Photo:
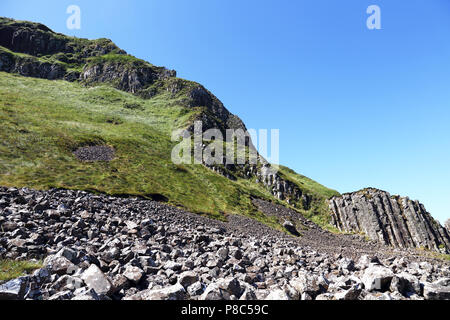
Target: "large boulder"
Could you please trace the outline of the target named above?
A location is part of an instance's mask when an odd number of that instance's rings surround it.
[[[318,276],[304,272],[300,272],[298,277],[291,280],[290,284],[300,295],[305,293],[313,297],[317,295],[323,291],[325,291]]]
[[[186,291],[181,284],[178,283],[174,285],[166,288],[160,289],[154,289],[146,290],[130,298],[130,300],[141,300],[152,301],[157,300],[155,301],[172,300],[184,300],[187,298]]]
[[[198,282],[199,279],[198,274],[192,271],[185,271],[187,272],[183,272],[179,277],[178,282],[186,289],[195,283]]]
[[[225,279],[219,279],[215,282],[211,284],[207,287],[205,291],[200,298],[200,300],[229,300],[233,296],[240,299],[243,290],[240,283],[237,279],[233,278],[227,278]]]
[[[424,286],[424,292],[423,294],[426,300],[450,300],[450,279],[446,278],[448,279],[442,279],[437,281],[433,283],[425,283]]]
[[[284,289],[275,289],[269,293],[265,299],[265,300],[276,301],[280,301],[291,300],[291,299]]]
[[[108,295],[113,291],[113,287],[112,283],[106,275],[96,265],[92,264],[88,269],[84,271],[81,277],[88,287],[94,290],[97,294],[104,295]]]
[[[137,267],[129,265],[130,266],[127,266],[123,274],[123,276],[133,283],[137,283],[141,280],[144,275],[144,274],[143,270]]]
[[[23,277],[16,279],[8,282],[2,285],[0,285],[0,300],[20,300],[24,299],[26,292],[27,287],[29,283],[29,277]]]
[[[390,286],[393,276],[394,278],[394,273],[389,269],[380,265],[370,265],[365,271],[362,277],[362,281],[364,284],[366,290],[371,291],[379,291],[384,292],[388,290]]]
[[[421,286],[419,281],[416,277],[405,272],[403,272],[398,274],[393,277],[391,282],[390,289],[393,292],[400,292],[403,296],[407,297],[412,295],[421,293]]]

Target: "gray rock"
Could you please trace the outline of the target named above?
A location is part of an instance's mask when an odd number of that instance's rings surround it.
[[[221,288],[220,287],[217,283],[211,283],[206,289],[199,299],[200,300],[230,300],[231,295],[228,291]]]
[[[319,283],[319,277],[313,274],[311,274],[304,272],[300,272],[298,276],[298,277],[293,279],[289,282],[291,286],[301,294],[305,293],[314,297],[322,291],[322,289]]]
[[[95,290],[96,293],[102,295],[106,295],[110,294],[113,290],[113,285],[109,279],[96,265],[92,264],[88,269],[84,271],[82,275],[82,279],[86,284],[89,288]]]
[[[96,290],[89,289],[91,290],[83,290],[82,292],[78,292],[76,296],[74,292],[74,296],[75,295],[71,300],[76,301],[96,301],[100,300],[100,298],[95,291]]]
[[[197,274],[197,273],[191,271],[187,271],[180,274],[178,282],[185,288],[187,288],[191,286],[193,284],[197,282],[198,282],[199,278]]]
[[[398,292],[405,296],[410,296],[416,294],[421,294],[421,286],[419,280],[415,277],[405,272],[397,274],[393,278],[389,289],[393,292]]]
[[[137,295],[141,296],[139,300],[148,300],[146,301],[155,300],[159,301],[166,300],[185,300],[187,296],[186,295],[186,291],[181,284],[176,284],[172,286],[167,288],[152,290],[147,290]]]
[[[203,284],[199,281],[198,281],[194,283],[187,288],[187,291],[190,296],[197,296],[203,294],[205,288],[204,288]]]
[[[297,230],[295,226],[292,222],[288,221],[286,221],[283,223],[283,227],[290,233],[295,236],[300,236],[300,234]]]
[[[53,255],[55,256],[50,256],[45,259],[44,262],[44,267],[49,269],[53,273],[55,273],[59,275],[63,275],[69,272],[70,273],[74,272],[77,268],[72,262],[65,257],[60,255]]]
[[[17,279],[9,281],[2,285],[0,285],[0,300],[20,300],[24,299],[29,282],[29,277],[22,277]]]
[[[224,260],[228,259],[229,251],[229,249],[225,247],[220,249],[217,252],[217,256],[223,260]]]
[[[437,281],[433,283],[426,283],[424,284],[423,293],[425,299],[428,300],[450,300],[450,286],[448,282],[449,281],[444,281],[440,280],[442,281]]]
[[[70,290],[66,290],[55,294],[48,299],[48,300],[52,301],[65,300],[70,300],[73,298],[73,294]]]
[[[265,300],[272,301],[284,301],[291,300],[289,296],[285,291],[286,290],[279,289],[277,289],[272,291],[266,296]]]
[[[388,290],[392,280],[394,273],[389,269],[385,267],[377,265],[372,265],[366,269],[361,279],[364,284],[366,290],[371,291],[375,290],[384,292]]]
[[[333,198],[329,202],[329,207],[332,212],[332,223],[338,228],[343,231],[360,233],[364,232],[371,240],[401,248],[415,248],[422,247],[439,252],[443,250],[449,252],[450,248],[450,232],[443,227],[428,213],[423,205],[417,201],[413,201],[406,197],[392,196],[387,192],[371,188]]]
[[[144,273],[142,269],[129,265],[128,265],[125,270],[123,274],[125,278],[126,278],[134,283],[139,283],[139,282],[142,278],[144,275]]]
[[[362,291],[362,287],[360,284],[356,284],[349,289],[348,290],[336,293],[334,297],[336,301],[337,300],[357,300],[359,297]]]

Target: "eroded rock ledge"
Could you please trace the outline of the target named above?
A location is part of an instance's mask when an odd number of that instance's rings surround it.
[[[426,210],[423,204],[413,201],[406,197],[392,196],[387,192],[371,188],[353,193],[345,194],[340,197],[334,197],[329,202],[329,206],[332,212],[332,224],[342,231],[362,233],[366,234],[369,238],[391,246],[403,248],[423,248],[440,252],[448,253],[450,249],[450,232],[440,225]]]

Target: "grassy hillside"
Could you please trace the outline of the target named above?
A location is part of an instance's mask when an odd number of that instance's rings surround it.
[[[328,205],[325,201],[335,196],[339,196],[339,192],[328,188],[305,176],[298,174],[291,169],[280,165],[280,176],[295,183],[306,193],[313,196],[311,207],[309,211],[301,210],[302,214],[317,224],[327,228],[331,231],[336,231],[329,226],[329,214]]]
[[[102,192],[114,195],[137,195],[150,198],[161,195],[169,199],[169,203],[197,213],[203,213],[223,220],[225,214],[243,214],[275,226],[277,221],[265,217],[255,209],[251,202],[251,196],[274,200],[265,188],[251,180],[239,179],[233,182],[200,165],[176,165],[171,162],[171,151],[175,143],[170,141],[170,134],[174,129],[186,127],[201,109],[183,107],[179,96],[174,97],[168,93],[161,93],[151,99],[145,100],[131,94],[105,86],[87,88],[77,83],[29,78],[0,72],[0,185],[46,189],[54,187]],[[77,148],[96,144],[104,144],[114,147],[117,157],[112,162],[81,162],[72,154]],[[308,193],[317,195],[318,199],[334,195],[334,192],[286,168],[282,168],[282,173]]]

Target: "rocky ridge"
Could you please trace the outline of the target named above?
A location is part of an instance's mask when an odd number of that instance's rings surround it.
[[[428,213],[423,205],[417,201],[413,201],[406,197],[392,196],[387,192],[371,188],[353,193],[345,194],[340,197],[334,197],[329,202],[329,206],[332,213],[332,224],[342,231],[350,232],[363,233],[371,239],[387,245],[403,248],[421,248],[446,253],[450,252],[450,231],[443,227]]]
[[[352,242],[352,248],[358,248],[360,243],[354,236],[330,235],[330,243],[315,249],[314,237],[305,235],[319,231],[309,222],[303,219],[302,237],[291,237],[245,217],[229,216],[226,223],[208,219],[155,202],[145,200],[116,198],[78,191],[52,190],[44,192],[25,189],[0,188],[0,257],[10,259],[44,259],[43,267],[32,274],[0,284],[0,299],[63,300],[251,300],[255,299],[278,300],[359,300],[450,299],[450,265],[444,261],[412,254],[401,250],[393,251],[378,244],[366,243],[362,251],[352,250],[342,253],[341,239]],[[260,200],[255,200],[258,207],[281,217],[287,218],[293,213]],[[327,239],[322,229],[317,239]]]

